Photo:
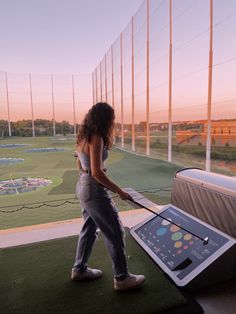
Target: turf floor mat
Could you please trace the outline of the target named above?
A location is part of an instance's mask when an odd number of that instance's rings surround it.
[[[0,296],[1,314],[11,314],[54,313],[87,314],[96,313],[100,314],[149,313],[201,313],[196,302],[191,303],[186,312],[182,310],[188,306],[188,300],[164,275],[133,239],[126,229],[126,240],[128,261],[130,272],[146,274],[146,282],[142,288],[126,292],[117,292],[113,290],[113,280],[111,262],[103,243],[101,235],[97,241],[89,263],[91,267],[97,267],[103,270],[103,277],[98,280],[90,282],[71,282],[70,273],[74,258],[77,241],[77,237],[71,237],[43,242],[34,244],[0,250],[0,286],[1,292]]]

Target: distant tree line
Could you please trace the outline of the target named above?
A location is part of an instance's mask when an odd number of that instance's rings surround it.
[[[12,136],[19,136],[28,137],[32,136],[32,120],[19,120],[21,121],[11,122],[11,130]],[[53,124],[52,120],[41,119],[37,119],[34,121],[35,135],[38,136],[53,136]],[[74,125],[71,124],[67,121],[62,121],[60,122],[55,122],[55,128],[56,134],[66,135],[67,134],[73,134],[74,132]],[[0,120],[0,137],[4,137],[9,135],[8,130],[8,121],[6,120]],[[78,126],[77,124],[77,128],[78,130]]]

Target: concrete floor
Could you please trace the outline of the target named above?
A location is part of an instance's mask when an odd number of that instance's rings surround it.
[[[74,220],[69,220],[51,223],[5,230],[0,230],[0,248],[3,248],[32,243],[69,236],[78,235],[81,229],[82,223],[82,219],[72,219]],[[231,281],[202,289],[193,293],[193,295],[202,307],[205,314],[236,314],[236,280],[231,280]],[[119,213],[124,226],[131,227],[142,221],[146,218],[150,216],[150,213],[143,209],[138,209]]]

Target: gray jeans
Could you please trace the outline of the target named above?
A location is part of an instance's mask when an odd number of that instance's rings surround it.
[[[105,243],[112,260],[114,276],[119,280],[126,278],[128,273],[125,252],[124,233],[124,229],[118,215],[118,211],[115,206],[107,189],[101,185],[93,178],[91,174],[81,173],[79,178],[76,189],[77,196],[81,203],[84,222],[79,238],[77,247],[76,256],[74,267],[81,271],[85,270],[87,266],[87,262],[92,251],[93,246],[97,237],[99,228],[105,237]]]

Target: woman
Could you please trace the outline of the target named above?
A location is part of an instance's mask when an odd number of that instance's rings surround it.
[[[74,267],[72,269],[71,280],[97,279],[102,276],[102,271],[97,269],[92,269],[87,266],[87,262],[92,251],[93,246],[97,237],[99,228],[105,237],[105,243],[113,263],[114,281],[114,290],[125,290],[141,286],[145,279],[144,275],[135,275],[128,272],[125,253],[124,234],[124,230],[118,215],[118,211],[115,206],[109,194],[108,190],[118,194],[122,200],[132,200],[129,194],[124,191],[107,176],[104,162],[108,155],[108,151],[112,145],[112,135],[114,127],[114,121],[115,117],[113,108],[106,103],[97,103],[87,113],[81,126],[77,139],[78,161],[80,168],[80,175],[77,187],[77,195],[81,203],[84,222],[78,242]]]

